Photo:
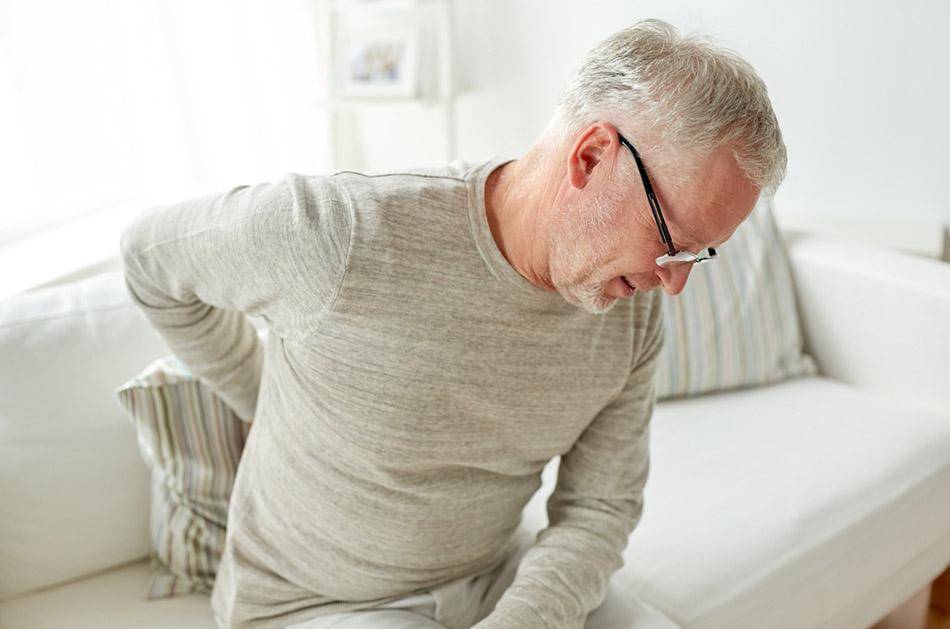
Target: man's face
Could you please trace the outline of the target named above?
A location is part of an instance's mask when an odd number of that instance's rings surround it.
[[[680,294],[693,265],[658,266],[654,259],[668,253],[660,238],[633,156],[624,146],[616,157],[630,164],[615,164],[603,178],[591,177],[589,184],[567,196],[553,210],[548,235],[550,251],[549,265],[550,281],[565,300],[594,314],[606,313],[621,299],[632,296],[624,278],[638,291],[649,291],[660,286],[670,295]],[[706,247],[722,245],[750,213],[760,191],[747,180],[728,150],[724,148],[711,155],[699,168],[696,184],[678,192],[665,188],[663,173],[654,174],[645,154],[644,160],[676,250],[696,253]]]

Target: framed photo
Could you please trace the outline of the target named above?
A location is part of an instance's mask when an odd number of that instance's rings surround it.
[[[376,97],[389,98],[416,98],[418,94],[419,43],[420,31],[416,12],[412,7],[388,8],[373,8],[373,2],[356,5],[359,9],[352,9],[340,16],[335,69],[339,96],[346,98]]]

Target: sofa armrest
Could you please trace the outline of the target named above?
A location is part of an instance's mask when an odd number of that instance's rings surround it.
[[[871,246],[810,235],[788,233],[786,240],[796,287],[806,351],[815,358],[822,374],[847,382],[943,409],[950,406],[950,264]]]

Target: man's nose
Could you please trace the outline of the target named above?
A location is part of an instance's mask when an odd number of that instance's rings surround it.
[[[660,267],[658,271],[658,275],[663,287],[664,292],[672,296],[678,295],[684,288],[693,266],[693,264],[678,264],[667,267]]]

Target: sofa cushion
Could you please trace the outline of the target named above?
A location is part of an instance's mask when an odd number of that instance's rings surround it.
[[[71,629],[127,629],[133,627],[156,629],[216,629],[208,596],[201,593],[160,600],[145,600],[140,594],[150,578],[151,570],[147,559],[89,576],[83,579],[17,597],[0,603],[0,617],[4,629],[59,629],[67,625]]]
[[[152,363],[140,374],[116,389],[116,398],[136,427],[140,452],[152,475],[152,499],[150,529],[153,573],[146,590],[146,598],[160,598],[196,592],[210,593],[224,547],[229,500],[237,468],[250,425],[241,420],[221,398],[192,374],[176,356],[170,355]]]
[[[169,347],[140,310],[131,303],[120,270],[5,298],[0,305],[0,497],[0,600],[22,593],[146,557],[149,552],[148,526],[150,475],[136,448],[136,434],[114,397],[114,389],[155,359],[169,354]],[[266,332],[263,320],[250,318],[260,332]]]
[[[786,251],[773,216],[771,197],[760,197],[752,213],[719,250],[720,258],[695,266],[683,291],[675,298],[664,294],[665,343],[657,369],[657,395],[660,400],[780,381],[791,377],[816,374],[815,362],[802,352],[803,342],[796,307],[794,288]]]
[[[69,629],[124,629],[141,627],[151,629],[216,629],[209,598],[205,595],[195,594],[145,602],[139,594],[150,577],[150,568],[145,560],[73,582],[1,602],[0,611],[4,629],[62,629],[66,618]],[[676,625],[656,610],[638,600],[635,594],[619,590],[612,584],[607,596],[609,603],[591,613],[587,627],[591,629],[676,629]]]
[[[651,424],[651,468],[644,494],[644,513],[624,553],[624,565],[613,578],[612,586],[635,593],[679,625],[704,628],[763,627],[775,628],[870,626],[941,572],[950,558],[950,417],[818,376],[758,388],[657,404]],[[551,493],[557,471],[546,476],[542,492]],[[543,513],[536,510],[529,518],[541,521]]]
[[[168,353],[167,345],[131,303],[118,273],[109,273],[63,286],[57,286],[5,298],[0,306],[0,497],[0,599],[147,556],[148,472],[135,448],[135,434],[112,395],[113,389],[150,360]]]

